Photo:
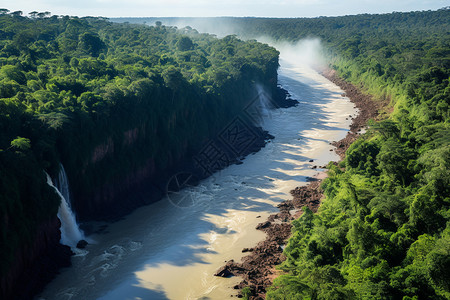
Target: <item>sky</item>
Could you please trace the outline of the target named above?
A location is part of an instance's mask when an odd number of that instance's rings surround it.
[[[365,13],[387,13],[395,11],[406,11],[435,10],[443,7],[450,6],[450,0],[0,0],[0,8],[6,8],[12,11],[21,10],[26,14],[32,11],[49,11],[55,15],[88,16],[119,17],[164,17],[168,16],[183,17],[245,16],[278,17],[308,17],[349,15]]]

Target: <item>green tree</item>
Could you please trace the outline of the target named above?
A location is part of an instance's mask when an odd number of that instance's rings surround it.
[[[186,51],[191,50],[193,49],[194,45],[192,41],[189,37],[185,36],[183,36],[178,40],[177,44],[178,50],[182,51]]]
[[[28,138],[20,137],[19,136],[10,142],[11,146],[12,147],[22,151],[26,151],[30,149],[31,147],[31,142]]]
[[[78,48],[82,51],[86,53],[95,57],[99,57],[98,56],[106,47],[105,43],[101,40],[99,36],[89,33],[85,33],[81,35],[80,35],[79,39]]]

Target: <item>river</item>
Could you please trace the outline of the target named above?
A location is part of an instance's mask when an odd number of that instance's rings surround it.
[[[316,175],[321,169],[312,169],[313,165],[321,166],[332,160],[339,160],[329,143],[344,137],[351,122],[349,115],[356,115],[356,110],[348,99],[341,96],[342,90],[292,56],[283,59],[282,52],[279,82],[300,104],[295,107],[273,110],[264,117],[264,128],[276,137],[259,152],[244,159],[242,165],[233,165],[202,181],[198,186],[184,190],[176,197],[189,197],[193,204],[183,208],[173,205],[177,200],[166,198],[154,204],[140,208],[121,220],[111,224],[95,224],[101,231],[87,237],[92,243],[84,250],[77,250],[77,254],[72,258],[73,266],[63,270],[59,276],[51,282],[37,299],[122,299],[227,299],[237,292],[231,287],[239,282],[239,278],[217,278],[212,274],[229,259],[239,260],[244,254],[240,251],[245,247],[251,247],[264,238],[264,234],[254,227],[275,211],[277,203],[290,198],[289,191],[298,186],[306,184],[306,178]]]

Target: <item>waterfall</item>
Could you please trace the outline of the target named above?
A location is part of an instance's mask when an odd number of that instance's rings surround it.
[[[69,189],[69,185],[66,173],[64,168],[62,164],[60,164],[60,171],[55,181],[55,185],[58,190],[66,200],[68,206],[71,208],[71,203]]]
[[[255,84],[258,94],[257,103],[256,107],[257,106],[259,117],[259,121],[261,126],[264,125],[264,120],[268,118],[271,118],[271,110],[273,106],[271,102],[271,100],[270,96],[265,90],[263,86],[259,84]]]
[[[50,176],[46,172],[47,178],[47,184],[54,188],[57,193],[61,199],[61,203],[57,215],[61,222],[61,238],[60,243],[71,247],[76,247],[77,243],[81,240],[85,239],[83,233],[80,229],[76,221],[75,215],[72,211],[70,205],[69,191],[69,187],[66,174],[63,167],[61,165],[60,173],[58,177],[58,184],[59,188],[55,187]]]

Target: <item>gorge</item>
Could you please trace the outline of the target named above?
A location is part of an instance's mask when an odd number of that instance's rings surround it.
[[[300,184],[306,184],[308,178],[319,172],[311,167],[315,165],[324,165],[338,158],[329,143],[344,137],[351,122],[347,116],[357,114],[349,100],[341,96],[342,91],[307,65],[299,64],[296,56],[289,56],[284,60],[282,51],[279,82],[299,103],[296,107],[272,109],[264,114],[263,125],[275,138],[258,152],[245,158],[241,164],[230,166],[202,181],[197,186],[181,190],[178,195],[170,195],[159,202],[139,209],[123,219],[110,225],[103,231],[89,236],[94,242],[86,248],[86,252],[73,258],[73,267],[66,270],[50,284],[42,295],[41,299],[82,299],[88,297],[103,299],[122,299],[128,297],[139,297],[145,299],[196,299],[204,297],[215,299],[224,299],[237,292],[231,288],[239,282],[239,278],[219,278],[212,276],[225,260],[242,258],[241,248],[251,248],[265,236],[254,227],[276,210],[276,204],[290,197],[289,191]],[[173,203],[184,203],[175,197],[188,197],[187,206],[177,206]]]

